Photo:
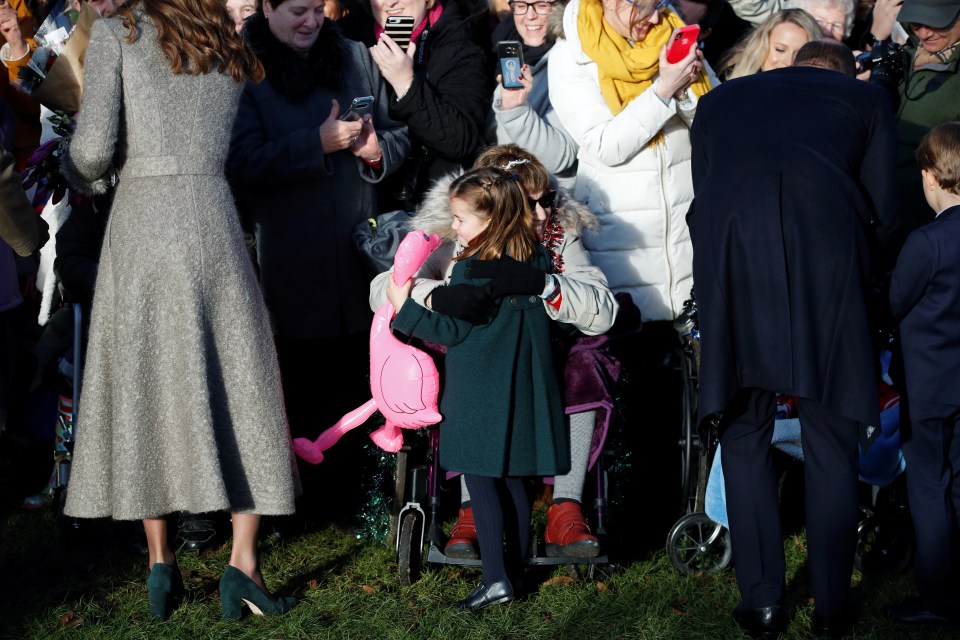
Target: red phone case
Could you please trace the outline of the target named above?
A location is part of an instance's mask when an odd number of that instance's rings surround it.
[[[669,63],[674,64],[686,57],[692,47],[696,46],[700,28],[697,24],[692,24],[676,29],[672,35],[670,41],[667,46],[666,58]]]

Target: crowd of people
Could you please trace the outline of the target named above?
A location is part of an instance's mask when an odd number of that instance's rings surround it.
[[[807,532],[816,637],[839,638],[851,629],[849,594],[857,534],[858,458],[879,435],[877,332],[899,330],[897,380],[907,487],[918,542],[914,566],[917,595],[888,607],[890,619],[907,626],[959,627],[956,542],[960,541],[960,331],[950,324],[960,306],[960,2],[953,0],[416,0],[0,0],[0,321],[0,443],[49,442],[55,422],[62,364],[50,354],[59,309],[75,302],[86,308],[78,428],[65,510],[69,517],[142,522],[149,569],[147,587],[151,616],[167,620],[184,596],[169,519],[229,512],[233,546],[219,586],[223,617],[284,613],[296,600],[271,594],[260,570],[256,546],[264,516],[310,523],[331,483],[357,491],[361,469],[333,451],[319,468],[294,458],[292,437],[313,438],[368,397],[369,331],[374,311],[389,300],[396,312],[391,329],[442,360],[440,465],[460,478],[460,507],[443,552],[453,558],[480,558],[483,578],[457,606],[476,611],[519,596],[532,523],[528,478],[551,478],[545,537],[547,556],[593,558],[603,549],[583,510],[584,480],[597,438],[613,421],[614,392],[589,376],[634,368],[657,384],[630,388],[651,415],[673,416],[682,389],[669,358],[678,343],[673,323],[695,300],[701,338],[699,422],[719,432],[740,603],[732,617],[753,638],[778,638],[789,621],[776,470],[770,448],[777,394],[795,395],[803,442]],[[407,228],[439,234],[442,243],[408,283],[372,271],[354,236],[372,218],[395,211],[410,213]],[[699,46],[668,56],[679,27],[699,24]],[[498,43],[513,43],[520,65],[499,65]],[[392,30],[400,15],[412,19],[408,46]],[[319,388],[318,376],[332,362],[337,373]]]

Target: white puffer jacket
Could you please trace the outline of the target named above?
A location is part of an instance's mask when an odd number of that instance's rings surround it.
[[[685,217],[693,197],[689,127],[696,112],[697,99],[691,90],[687,100],[663,102],[655,93],[656,82],[627,105],[617,116],[612,115],[600,91],[597,66],[582,50],[577,27],[580,0],[571,0],[564,13],[565,39],[558,40],[552,49],[548,71],[551,102],[565,127],[579,145],[579,165],[574,197],[588,206],[599,219],[599,231],[585,234],[584,241],[595,264],[604,271],[612,290],[628,292],[642,312],[643,321],[670,320],[678,315],[692,288],[692,247]],[[662,129],[666,138],[658,144],[647,144]]]

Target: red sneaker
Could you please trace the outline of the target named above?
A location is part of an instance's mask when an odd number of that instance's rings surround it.
[[[479,559],[478,540],[472,507],[460,508],[457,521],[451,529],[450,537],[444,549],[444,556],[462,559]]]
[[[546,552],[548,557],[567,557],[590,558],[597,557],[600,551],[598,539],[592,535],[583,515],[579,504],[575,502],[563,502],[549,506],[547,513],[547,524],[545,534]]]

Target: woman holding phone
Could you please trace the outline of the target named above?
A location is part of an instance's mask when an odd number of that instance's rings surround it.
[[[412,210],[432,180],[454,170],[468,168],[485,143],[484,132],[489,113],[490,83],[486,82],[489,61],[486,53],[489,36],[486,6],[466,0],[361,0],[361,8],[338,22],[346,36],[369,45],[371,56],[388,85],[389,115],[407,125],[411,141],[411,152],[407,161],[386,187],[384,195],[393,199],[382,209],[399,208]],[[387,19],[398,16],[413,17],[409,46],[402,48],[389,33],[397,33]]]
[[[601,230],[583,237],[593,262],[603,271],[613,292],[630,294],[645,323],[635,344],[619,353],[625,367],[632,369],[643,416],[636,419],[647,424],[679,424],[682,387],[679,374],[667,362],[678,341],[671,322],[679,315],[693,288],[692,245],[685,220],[692,198],[690,129],[699,99],[713,85],[701,51],[695,45],[676,63],[669,62],[666,51],[675,31],[685,24],[665,0],[570,0],[563,17],[564,36],[551,49],[548,71],[550,100],[561,122],[580,148],[574,196],[596,215]]]
[[[497,26],[492,37],[494,43],[515,40],[522,44],[523,65],[517,78],[520,88],[507,89],[501,76],[496,77],[498,82],[493,95],[493,110],[496,121],[496,140],[498,144],[514,143],[536,156],[562,187],[572,191],[576,174],[578,145],[562,124],[550,101],[547,69],[550,52],[560,32],[565,0],[539,0],[535,2],[514,0],[509,3],[512,13]]]
[[[227,170],[241,215],[253,229],[264,297],[271,314],[292,436],[313,438],[368,396],[368,336],[372,315],[366,305],[367,274],[351,239],[353,227],[378,210],[376,185],[401,164],[409,147],[403,126],[389,117],[380,75],[364,47],[342,37],[334,22],[325,20],[323,0],[264,0],[262,8],[246,20],[242,34],[266,70],[265,81],[245,84],[234,125]],[[362,487],[362,467],[344,451],[321,466],[301,465],[305,500],[316,500],[323,479],[335,479],[345,487]],[[325,385],[324,403],[316,403],[316,376],[306,374],[325,362],[341,363],[335,384]],[[325,500],[323,518],[347,513],[359,496],[345,489]],[[342,119],[355,97],[374,96],[371,111],[356,121]],[[313,525],[311,513],[302,508],[297,514],[309,518],[302,524]]]

